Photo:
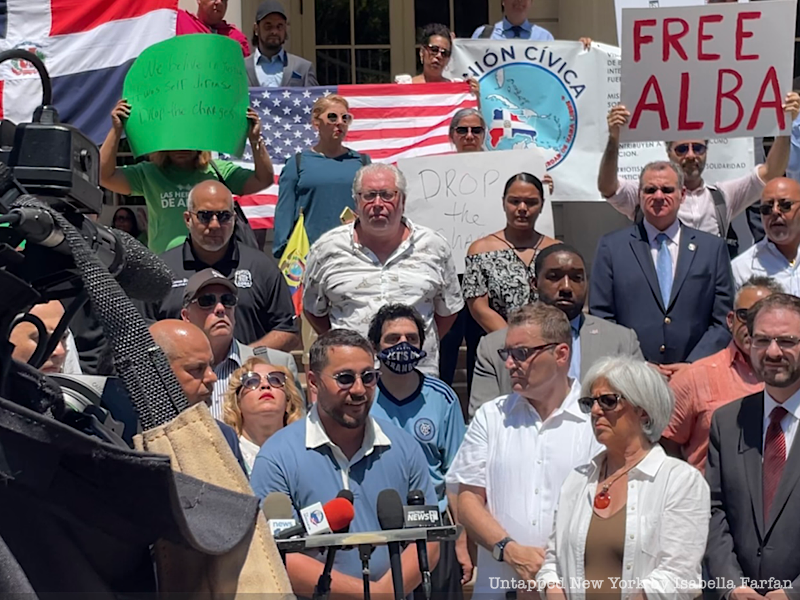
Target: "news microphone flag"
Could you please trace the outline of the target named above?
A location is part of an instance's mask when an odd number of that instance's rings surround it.
[[[301,212],[279,262],[279,268],[284,277],[291,294],[296,316],[302,315],[302,281],[305,269],[306,260],[310,246],[308,237],[305,229],[303,212]]]
[[[300,515],[306,530],[306,535],[328,534],[333,532],[330,527],[322,504],[318,502],[300,510]]]

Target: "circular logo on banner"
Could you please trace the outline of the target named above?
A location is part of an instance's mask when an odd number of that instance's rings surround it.
[[[578,126],[577,108],[569,91],[557,74],[537,64],[525,63],[509,63],[494,69],[481,78],[480,83],[483,99],[481,108],[488,127],[487,143],[495,150],[538,148],[543,152],[548,170],[557,165],[569,154],[575,140]]]
[[[318,510],[314,510],[309,516],[309,521],[314,525],[318,525],[323,522],[324,518],[324,514]]]
[[[435,435],[435,427],[432,421],[427,418],[420,418],[415,422],[414,431],[419,440],[425,442],[431,441]]]

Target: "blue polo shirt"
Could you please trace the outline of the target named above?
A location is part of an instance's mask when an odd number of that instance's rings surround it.
[[[514,27],[505,17],[499,22],[494,25],[492,34],[489,39],[497,40],[510,39],[527,39],[533,41],[553,41],[554,37],[549,31],[526,20],[521,26]],[[476,29],[472,36],[473,39],[479,39],[486,26],[481,26]]]
[[[420,385],[412,395],[401,401],[391,395],[379,379],[379,392],[371,410],[372,416],[389,421],[413,436],[421,446],[427,460],[429,470],[437,495],[440,510],[443,512],[447,506],[445,476],[460,446],[466,431],[463,415],[458,398],[453,390],[443,382],[434,377],[426,376],[421,374]]]
[[[424,491],[426,502],[433,503],[435,493],[425,458],[417,442],[404,431],[386,421],[370,418],[367,424],[362,448],[348,461],[340,449],[331,442],[320,421],[316,404],[307,417],[280,430],[268,439],[255,459],[250,481],[254,493],[262,499],[272,492],[282,492],[290,497],[298,522],[300,509],[316,502],[326,503],[336,497],[341,489],[349,489],[353,493],[355,518],[350,526],[350,533],[377,531],[381,530],[377,515],[377,497],[383,489],[395,489],[404,501],[409,491],[417,489]],[[357,549],[337,552],[334,564],[335,570],[352,577],[361,578],[361,563]],[[377,581],[391,568],[387,546],[376,547],[370,561],[371,580]],[[309,550],[308,555],[324,563],[325,554]]]

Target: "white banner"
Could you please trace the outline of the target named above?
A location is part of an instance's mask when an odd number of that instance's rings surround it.
[[[398,160],[397,166],[407,178],[408,190],[405,213],[413,221],[436,230],[446,238],[451,247],[458,274],[463,273],[466,253],[471,243],[480,238],[502,229],[507,225],[503,204],[503,192],[506,182],[516,174],[526,172],[542,179],[546,173],[544,157],[540,151],[533,149],[453,154]],[[552,205],[545,185],[545,202],[536,224],[537,232],[554,237]]]
[[[675,140],[691,138],[772,136],[789,133],[792,123],[782,108],[783,98],[791,88],[793,64],[796,2],[781,0],[749,4],[723,3],[692,7],[648,9],[627,9],[623,11],[622,50],[622,102],[631,113],[629,125],[622,129],[622,139],[626,141]]]
[[[542,151],[555,185],[553,201],[601,200],[596,181],[600,159],[606,145],[608,133],[606,118],[609,108],[619,102],[621,65],[619,48],[596,43],[586,52],[580,42],[533,42],[526,40],[468,40],[456,39],[448,71],[450,77],[478,78],[481,88],[481,109],[487,122],[487,148],[493,150],[536,148]],[[714,183],[743,175],[753,167],[753,145],[750,139],[711,140],[705,176],[707,182]],[[662,142],[646,142],[635,144],[623,144],[620,151],[620,178],[637,179],[642,167],[650,161],[666,159],[666,151]]]

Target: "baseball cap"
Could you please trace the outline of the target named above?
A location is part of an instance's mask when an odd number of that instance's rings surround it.
[[[200,295],[203,288],[209,285],[222,285],[235,295],[237,295],[238,291],[235,285],[231,281],[218,271],[212,268],[207,268],[196,273],[189,279],[184,293],[183,302],[184,306],[187,306]]]
[[[282,4],[277,0],[266,0],[260,4],[257,10],[256,17],[256,23],[257,23],[269,14],[276,13],[287,19],[287,16]]]

